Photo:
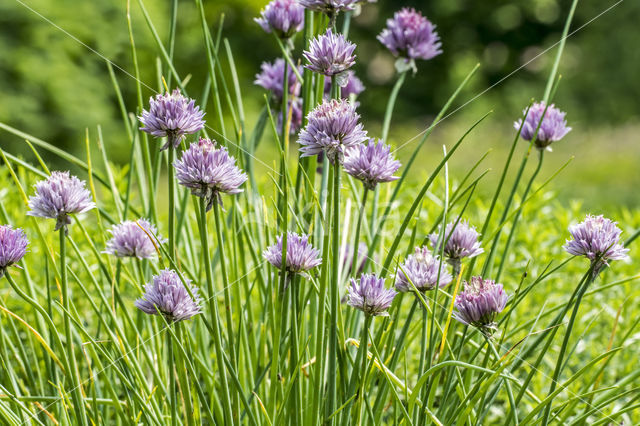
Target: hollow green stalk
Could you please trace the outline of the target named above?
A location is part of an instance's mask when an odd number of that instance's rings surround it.
[[[299,285],[300,281],[298,275],[294,275],[291,279],[290,291],[292,304],[290,338],[291,336],[290,363],[290,380],[292,380],[291,402],[292,410],[291,416],[293,424],[303,425],[302,415],[303,407],[301,383],[298,378],[299,374],[298,362],[300,354],[299,345],[299,327],[301,316],[299,298]]]
[[[225,313],[227,329],[227,337],[229,349],[229,356],[231,364],[236,371],[238,360],[236,352],[235,339],[233,329],[233,317],[231,301],[230,283],[227,272],[225,260],[226,259],[222,229],[222,221],[220,215],[220,207],[219,203],[215,202],[213,208],[214,212],[214,216],[218,246],[219,262],[222,278],[223,291],[225,303]],[[239,397],[235,393],[233,399],[235,410],[239,409]]]
[[[333,178],[333,217],[331,225],[331,245],[332,256],[330,297],[331,317],[329,345],[329,369],[328,404],[327,406],[329,415],[334,412],[337,395],[336,385],[338,372],[336,366],[339,348],[338,345],[338,311],[340,307],[339,300],[339,286],[338,267],[341,262],[339,249],[340,233],[339,220],[340,222],[340,196],[341,174],[340,166],[337,162],[331,167],[334,169]]]
[[[369,330],[373,316],[365,314],[365,320],[362,331],[362,336],[360,342],[358,357],[360,364],[358,392],[357,403],[354,407],[355,411],[352,415],[352,419],[355,415],[355,425],[359,425],[361,421],[361,417],[364,395],[364,388],[368,374],[368,361],[367,354]]]
[[[510,411],[512,419],[515,425],[519,424],[517,413],[517,406],[514,399],[512,387],[510,381],[504,377],[503,381],[504,381],[511,409]],[[501,358],[491,338],[483,334],[487,342],[488,346],[496,359],[496,362],[500,362]]]
[[[560,352],[557,360],[548,395],[552,395],[557,386],[563,367],[564,356],[566,352],[571,334],[580,305],[582,299],[586,291],[597,276],[593,262],[590,269],[591,273],[589,277],[578,293],[564,337]],[[551,410],[551,404],[547,404],[542,417],[542,424],[546,426],[548,423]]]
[[[70,295],[68,287],[66,264],[66,238],[67,226],[62,226],[59,231],[60,261],[60,273],[62,297],[64,312],[64,327],[66,342],[68,350],[68,358],[70,371],[68,372],[73,387],[71,392],[77,419],[76,420],[82,425],[88,425],[83,403],[81,386],[78,369],[73,348],[73,336],[71,326],[71,320]]]
[[[352,248],[353,255],[351,271],[351,275],[356,275],[358,271],[359,253],[359,249],[361,225],[363,220],[369,190],[365,185],[363,192],[362,201],[356,226],[354,238]]]
[[[170,386],[170,407],[171,425],[174,426],[178,425],[177,418],[177,397],[176,380],[174,364],[173,341],[169,328],[173,327],[169,323],[165,332],[166,336],[168,374]]]
[[[384,143],[387,143],[388,135],[390,128],[391,120],[398,94],[406,79],[407,72],[400,72],[390,95],[387,103],[382,127],[381,138]],[[376,227],[377,217],[377,212],[379,197],[379,187],[375,188],[374,192],[370,225],[371,235],[374,235]]]
[[[174,206],[175,202],[175,182],[173,162],[174,162],[176,148],[173,145],[174,142],[173,137],[169,137],[168,160],[167,168],[168,178],[168,244],[170,256],[174,258],[176,257],[175,246],[175,210]]]
[[[511,228],[503,251],[501,255],[501,261],[496,275],[494,280],[499,281],[508,257],[508,253],[523,209],[521,207],[517,212],[513,220]],[[539,152],[539,159],[537,166],[528,183],[523,194],[521,203],[525,202],[535,179],[541,170],[544,156],[544,150],[540,149]]]
[[[209,307],[211,318],[211,323],[213,334],[214,345],[216,349],[216,355],[222,393],[221,403],[223,404],[223,413],[226,425],[233,425],[233,415],[224,359],[225,353],[222,345],[222,341],[220,325],[220,317],[218,309],[216,293],[213,284],[212,270],[208,239],[208,230],[206,212],[206,200],[203,198],[199,198],[200,221],[201,227],[200,233],[202,250],[202,257],[205,268]]]

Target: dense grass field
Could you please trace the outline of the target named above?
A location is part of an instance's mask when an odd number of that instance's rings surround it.
[[[358,91],[342,81],[350,67],[349,23],[367,2],[274,0],[264,11],[266,34],[279,47],[282,63],[258,84],[266,89],[262,99],[246,99],[233,59],[258,52],[233,51],[228,40],[238,35],[221,29],[219,16],[207,16],[200,0],[195,1],[201,27],[188,30],[200,36],[207,63],[206,84],[196,87],[172,58],[181,38],[172,31],[165,42],[141,1],[136,31],[143,29],[157,42],[157,81],[152,84],[139,79],[134,30],[130,30],[133,71],[125,76],[108,65],[127,140],[125,153],[116,150],[101,128],[89,129],[73,150],[60,149],[43,134],[30,134],[1,122],[0,151],[0,420],[6,425],[75,424],[118,425],[141,424],[356,425],[363,424],[452,425],[535,424],[604,425],[640,423],[640,370],[636,361],[640,336],[638,302],[640,213],[620,202],[638,197],[631,179],[619,185],[628,195],[594,193],[582,180],[599,181],[613,162],[621,179],[635,164],[623,149],[605,160],[573,149],[588,136],[591,147],[625,129],[588,135],[552,102],[563,83],[557,72],[574,12],[567,15],[563,35],[552,52],[546,87],[512,115],[509,123],[483,110],[466,123],[457,117],[440,125],[464,101],[458,96],[478,69],[472,65],[426,127],[395,126],[394,109],[398,95],[425,61],[440,54],[434,27],[419,12],[405,9],[379,29],[401,27],[392,41],[381,32],[381,47],[398,56],[394,87],[384,100],[386,113],[367,130],[356,113]],[[269,15],[269,9],[285,8],[289,15]],[[244,104],[260,105],[257,113],[246,113]],[[277,30],[285,20],[297,30]]]

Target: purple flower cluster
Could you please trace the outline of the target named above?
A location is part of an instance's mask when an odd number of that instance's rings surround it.
[[[354,52],[356,45],[345,39],[344,35],[340,34],[334,34],[329,28],[326,33],[315,38],[310,41],[308,50],[303,51],[303,56],[309,63],[306,68],[329,77],[343,73],[355,64],[355,57]]]
[[[277,102],[281,102],[283,97],[285,66],[285,61],[279,57],[273,63],[265,62],[261,63],[261,72],[257,74],[254,83],[271,92]],[[299,96],[300,90],[300,85],[295,74],[292,69],[288,66],[288,94],[291,96]],[[300,68],[299,72],[303,72]]]
[[[353,10],[355,6],[360,0],[297,0],[301,5],[307,9],[315,11],[328,13],[333,14],[339,11],[348,11]]]
[[[221,203],[220,193],[235,194],[244,191],[240,187],[247,179],[247,175],[238,168],[235,163],[235,158],[229,155],[226,147],[216,148],[214,141],[200,137],[199,142],[191,144],[189,148],[184,152],[181,158],[172,163],[176,170],[176,178],[180,184],[190,189],[192,194],[205,199],[207,203],[207,211],[211,209],[214,202]]]
[[[0,278],[3,277],[8,267],[20,261],[26,253],[27,247],[29,243],[23,230],[19,228],[14,230],[10,225],[0,225]]]
[[[351,287],[349,288],[347,304],[359,310],[363,311],[365,315],[378,316],[388,316],[387,310],[390,306],[397,293],[394,289],[386,289],[384,285],[386,281],[371,274],[362,274],[359,280],[351,278]]]
[[[530,141],[536,136],[535,142],[537,148],[542,149],[548,148],[551,143],[560,140],[572,129],[568,127],[565,118],[566,113],[561,111],[552,104],[547,107],[543,101],[532,105],[529,109],[528,114],[525,108],[526,115],[523,125],[522,118],[514,123],[514,128],[518,131],[522,125],[520,136],[525,140]]]
[[[159,275],[153,277],[153,281],[145,285],[145,293],[142,298],[136,300],[135,306],[145,313],[153,315],[162,314],[168,322],[176,322],[189,319],[201,312],[201,306],[202,300],[198,294],[198,288],[192,285],[190,279],[184,278],[184,283],[179,275],[174,270],[166,269],[161,271]],[[192,298],[184,284],[188,287],[193,297]]]
[[[445,244],[443,253],[450,261],[458,261],[464,258],[469,258],[477,256],[485,251],[480,246],[478,239],[480,235],[473,226],[471,226],[465,221],[460,221],[458,224],[452,223],[447,224],[445,228],[444,240]],[[431,243],[436,251],[440,252],[441,247],[438,244],[439,233],[434,233],[428,236]]]
[[[408,292],[413,291],[413,285],[419,291],[423,292],[434,289],[436,286],[443,287],[449,284],[452,280],[452,276],[446,269],[438,256],[433,256],[427,247],[416,247],[414,254],[408,256],[397,272],[395,286],[399,292]]]
[[[418,59],[428,60],[442,53],[440,39],[433,24],[419,12],[411,8],[404,8],[394,14],[394,17],[387,20],[387,27],[377,36],[378,40],[388,48],[394,55],[411,60]]]
[[[622,260],[627,258],[628,249],[626,249],[620,241],[620,236],[622,231],[618,228],[616,223],[602,216],[594,216],[588,215],[584,221],[576,225],[569,226],[569,230],[571,237],[563,247],[568,253],[578,256],[585,256],[592,262],[593,268],[593,275],[596,276],[604,267],[609,265],[608,260]]]
[[[149,101],[149,110],[144,110],[139,118],[143,125],[140,129],[156,137],[168,137],[167,141],[161,148],[161,150],[167,149],[171,145],[176,148],[185,134],[194,134],[203,128],[205,123],[203,119],[204,113],[195,105],[195,101],[186,97],[181,94],[179,89],[175,89],[172,93],[167,93],[164,95],[157,94],[154,99],[152,96]]]
[[[156,256],[156,243],[162,244],[167,241],[159,235],[155,226],[145,219],[140,219],[136,221],[128,220],[113,226],[109,232],[112,234],[112,238],[106,243],[105,253],[111,254],[117,257],[134,257],[140,259],[148,259]]]
[[[508,298],[501,284],[497,284],[492,280],[485,280],[478,276],[474,276],[469,282],[464,282],[464,290],[456,296],[454,304],[456,310],[453,314],[454,318],[464,324],[476,327],[487,336],[490,336],[496,328],[495,317],[505,308]]]
[[[83,213],[96,207],[90,192],[85,186],[85,182],[80,180],[74,176],[70,176],[69,172],[64,172],[54,171],[47,179],[39,182],[35,186],[35,194],[29,200],[29,204],[30,210],[27,215],[46,218],[56,219],[56,231],[72,223],[68,215]]]
[[[366,188],[373,190],[379,182],[389,182],[398,179],[394,174],[401,165],[399,161],[395,160],[390,151],[390,147],[379,140],[369,139],[368,144],[360,144],[353,149],[349,150],[344,159],[344,168],[347,173],[357,179],[363,182]]]
[[[292,232],[288,232],[287,237],[286,264],[286,271],[293,273],[302,273],[314,268],[321,264],[322,260],[319,251],[312,246],[307,235],[299,235]],[[283,236],[278,236],[276,244],[270,246],[264,251],[263,255],[266,260],[278,269],[282,268],[282,253],[283,247],[282,240]]]
[[[345,100],[335,100],[325,101],[309,113],[307,126],[301,131],[298,140],[301,147],[302,156],[310,156],[319,154],[323,152],[327,155],[329,161],[333,164],[337,162],[341,163],[345,153],[359,144],[367,140],[367,134],[359,120],[360,116],[356,112],[353,104]]]
[[[262,10],[260,18],[253,18],[267,33],[275,32],[280,38],[285,39],[289,38],[301,30],[304,24],[304,9],[297,0],[273,0]]]
[[[345,99],[349,99],[352,95],[357,96],[364,91],[365,87],[362,82],[355,74],[354,70],[348,70],[344,75],[343,79],[345,83],[341,88],[341,98]],[[331,79],[325,79],[324,94],[326,98],[330,98],[331,92]]]

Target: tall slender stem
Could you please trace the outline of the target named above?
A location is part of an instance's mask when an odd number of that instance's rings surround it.
[[[326,345],[325,332],[327,327],[326,320],[326,308],[327,292],[329,277],[329,262],[323,261],[321,266],[320,285],[320,290],[318,293],[318,315],[316,325],[316,349],[315,351],[317,363],[317,381],[319,384],[315,386],[312,413],[316,413],[320,414],[323,411],[321,407],[321,399],[323,399],[324,383],[326,375],[325,367],[326,359]],[[324,207],[325,203],[320,204],[326,209],[323,216],[324,222],[322,228],[323,229],[322,244],[322,259],[329,259],[330,226],[331,218],[328,212],[328,208]],[[321,194],[321,198],[330,198],[325,202],[328,206],[331,202],[332,193],[325,197],[324,190]],[[333,174],[333,168],[325,167],[323,174]],[[325,156],[325,165],[328,163]]]
[[[290,334],[291,340],[290,371],[290,375],[292,382],[291,400],[292,404],[292,416],[293,424],[303,425],[302,414],[303,408],[300,379],[298,379],[299,371],[298,362],[299,356],[299,323],[300,319],[299,290],[299,277],[296,275],[292,277],[290,288],[292,313],[291,311],[291,327]]]
[[[509,401],[511,408],[511,417],[515,425],[518,425],[517,407],[515,402],[511,385],[510,381],[506,378],[503,378],[506,387]],[[484,335],[488,345],[495,357],[497,362],[501,359],[501,358],[491,338],[485,335]]]
[[[383,121],[382,131],[381,136],[383,141],[387,141],[391,120],[397,97],[398,93],[405,81],[407,72],[403,72],[399,74],[399,75],[389,97],[386,107],[385,114]]]
[[[368,187],[364,187],[364,191],[363,191],[361,208],[360,209],[354,237],[352,250],[353,254],[351,273],[353,275],[357,275],[358,271],[357,267],[359,260],[359,250],[361,225],[363,218],[365,210],[367,198],[369,191]]]
[[[175,259],[176,254],[175,251],[175,211],[174,206],[175,202],[174,198],[175,194],[174,169],[173,164],[175,156],[175,151],[173,138],[169,136],[168,161],[168,204],[168,237],[169,253],[171,257]]]
[[[79,374],[73,347],[73,338],[71,326],[70,294],[68,287],[66,265],[66,234],[67,230],[66,226],[62,226],[59,231],[60,259],[60,274],[64,313],[64,325],[66,342],[68,350],[69,368],[70,368],[69,375],[71,378],[73,387],[71,392],[78,422],[82,425],[88,425],[84,408]]]
[[[392,116],[398,94],[406,78],[407,73],[406,71],[399,74],[398,78],[395,83],[387,102],[383,123],[381,137],[382,141],[386,143],[388,138]],[[377,213],[379,198],[379,187],[375,187],[372,205],[370,225],[371,235],[374,235],[376,227],[377,217]]]
[[[428,356],[427,352],[429,344],[428,331],[428,311],[423,305],[422,310],[422,328],[421,347],[419,363],[419,375],[422,376],[425,371],[426,360]],[[417,411],[414,416],[414,423],[417,424],[422,418],[421,411],[418,406]],[[423,401],[427,402],[424,397],[427,391],[423,391]],[[426,390],[426,384],[425,387]]]
[[[328,412],[330,416],[334,412],[337,395],[336,386],[338,372],[336,367],[338,355],[338,322],[339,296],[338,267],[340,263],[339,243],[340,239],[339,227],[340,215],[340,196],[341,174],[340,165],[336,159],[336,163],[332,166],[334,170],[333,183],[333,217],[331,225],[332,262],[331,285],[330,292],[331,320],[329,346],[329,376],[328,399]]]
[[[568,346],[569,341],[574,324],[580,305],[582,299],[586,291],[590,285],[595,279],[597,275],[593,271],[592,274],[581,289],[577,296],[567,328],[556,364],[549,391],[548,396],[552,395],[557,386],[563,366],[563,359]],[[542,424],[546,426],[548,423],[551,410],[551,404],[549,403],[545,408],[542,418]],[[591,270],[595,271],[593,264]]]
[[[356,425],[360,424],[364,395],[364,388],[368,373],[368,363],[367,354],[369,330],[372,319],[372,316],[365,314],[365,320],[362,332],[362,336],[360,342],[359,355],[361,363],[360,368],[358,394],[358,398],[356,406]]]
[[[501,261],[495,279],[497,281],[499,280],[506,262],[511,243],[515,234],[516,228],[522,213],[523,208],[522,204],[526,201],[526,198],[532,186],[534,181],[541,169],[543,161],[544,150],[539,150],[539,160],[537,166],[526,187],[522,197],[521,206],[514,217],[511,229],[503,252],[502,251]]]
[[[208,239],[208,230],[206,212],[206,201],[203,197],[199,199],[200,211],[200,217],[201,228],[200,232],[202,251],[202,256],[205,268],[209,307],[213,332],[214,343],[216,350],[218,369],[222,391],[222,395],[221,402],[223,406],[223,412],[226,425],[233,425],[233,417],[229,390],[224,359],[225,354],[222,343],[220,324],[220,317],[216,300],[217,298],[213,283],[211,263]]]
[[[215,222],[219,256],[219,263],[222,277],[223,291],[225,303],[225,314],[227,326],[227,337],[228,341],[231,365],[236,369],[238,360],[236,353],[235,341],[233,329],[233,317],[231,305],[231,295],[229,285],[229,281],[225,262],[226,258],[222,233],[222,222],[220,216],[220,207],[219,203],[215,202],[213,207],[214,213],[214,218]],[[234,395],[234,407],[237,411],[239,407],[239,400],[237,395]]]
[[[170,329],[172,325],[168,324],[165,332],[166,336],[167,353],[168,375],[170,383],[170,404],[171,426],[177,426],[177,398],[176,381],[174,365],[173,342]]]

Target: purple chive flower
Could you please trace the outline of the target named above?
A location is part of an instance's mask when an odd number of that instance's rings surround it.
[[[271,92],[277,102],[282,102],[283,94],[285,61],[280,58],[271,63],[264,61],[261,65],[261,72],[257,74],[254,83]],[[288,66],[288,94],[292,96],[299,96],[300,92],[300,85],[295,74],[292,69]],[[302,70],[299,66],[299,71],[302,72]]]
[[[306,68],[329,77],[343,73],[355,64],[355,57],[354,52],[356,45],[345,39],[344,35],[340,34],[334,34],[329,28],[326,33],[311,40],[309,44],[309,50],[304,51],[303,55],[309,63]]]
[[[416,247],[414,254],[408,256],[397,272],[395,286],[398,291],[403,292],[409,292],[413,290],[413,285],[418,290],[422,292],[434,289],[436,286],[443,287],[449,284],[452,280],[451,274],[446,270],[439,257],[432,254],[427,247]]]
[[[295,0],[272,0],[261,12],[261,16],[253,19],[268,33],[274,32],[282,39],[288,39],[303,28],[304,20],[304,8]]]
[[[371,274],[362,274],[359,280],[351,278],[351,287],[349,288],[347,304],[359,310],[363,311],[365,315],[380,316],[388,316],[387,310],[390,306],[397,293],[394,289],[387,289],[384,287],[385,281],[383,278],[379,278]]]
[[[376,38],[383,44],[396,56],[410,60],[420,59],[427,60],[432,58],[442,53],[440,38],[435,30],[435,26],[425,17],[419,12],[412,8],[404,8],[394,14],[394,17],[387,20],[387,27]]]
[[[160,149],[165,150],[171,145],[176,148],[180,143],[184,135],[196,133],[204,127],[205,123],[203,119],[204,113],[195,105],[195,101],[186,97],[181,94],[179,89],[175,89],[172,93],[167,93],[164,95],[157,94],[155,98],[151,97],[149,103],[149,110],[144,110],[138,118],[144,126],[139,129],[156,137],[168,137],[167,141]]]
[[[457,295],[454,304],[456,310],[453,314],[454,318],[464,324],[476,327],[484,334],[489,336],[495,331],[496,327],[495,318],[503,310],[507,303],[508,297],[501,284],[497,284],[492,280],[485,280],[478,276],[471,278],[470,282],[464,282],[464,290]]]
[[[156,227],[145,219],[140,219],[136,221],[125,221],[112,227],[110,231],[112,238],[106,243],[106,247],[103,253],[111,254],[117,257],[134,257],[140,259],[146,259],[156,257],[156,244],[161,244],[167,241],[158,234]]]
[[[365,87],[362,82],[355,74],[354,70],[348,70],[343,78],[346,80],[346,84],[341,88],[341,98],[345,99],[349,99],[352,95],[357,96],[364,91]],[[331,86],[331,79],[325,79],[325,83],[324,92],[325,97],[330,98]]]
[[[322,261],[319,251],[314,248],[309,241],[309,236],[305,235],[299,235],[292,232],[288,232],[287,237],[286,266],[286,270],[291,273],[303,273],[320,265]],[[264,258],[279,270],[282,266],[282,253],[283,247],[282,240],[283,236],[278,236],[276,244],[268,247],[263,253]]]
[[[368,144],[360,144],[348,152],[344,159],[344,168],[347,173],[357,179],[362,181],[366,188],[373,190],[379,182],[389,182],[398,179],[394,174],[401,165],[399,161],[395,160],[390,151],[390,147],[379,140],[369,139]]]
[[[300,133],[298,143],[302,145],[300,149],[303,157],[325,153],[331,163],[341,162],[346,151],[367,140],[367,133],[363,128],[362,124],[358,121],[360,116],[356,113],[354,105],[346,100],[335,100],[325,101],[309,113],[307,126]]]
[[[240,187],[247,179],[247,175],[238,168],[235,163],[235,158],[229,155],[226,147],[216,148],[214,141],[200,137],[199,142],[191,144],[189,148],[184,152],[181,158],[173,163],[176,170],[176,178],[181,185],[191,189],[192,194],[205,199],[207,203],[207,211],[211,209],[215,201],[221,204],[220,193],[235,194],[244,191]]]
[[[297,97],[288,100],[289,110],[290,110],[291,118],[289,132],[291,134],[295,134],[299,130],[302,125],[303,114],[302,109],[302,99]],[[277,127],[278,131],[282,132],[282,111],[278,114]],[[289,117],[286,118],[289,119]]]
[[[176,272],[170,269],[166,269],[161,271],[159,275],[153,277],[153,281],[145,285],[145,293],[142,298],[136,300],[135,306],[142,311],[150,315],[162,314],[168,322],[176,322],[189,319],[201,312],[201,306],[202,300],[198,294],[198,288],[192,285],[190,279],[184,278],[184,283]],[[191,296],[185,285],[189,287],[193,298]]]
[[[0,278],[3,277],[8,267],[20,261],[26,253],[27,247],[29,243],[23,230],[19,228],[14,230],[10,225],[0,225]]]
[[[444,247],[444,254],[450,262],[458,262],[463,258],[469,258],[477,256],[485,251],[480,246],[478,239],[480,235],[473,226],[471,226],[465,221],[461,221],[457,224],[453,223],[446,224],[445,233],[443,238],[446,243]],[[439,233],[434,233],[429,235],[429,239],[435,250],[439,253],[441,248],[438,244]],[[455,229],[451,230],[455,225]]]
[[[628,251],[620,241],[621,230],[617,227],[617,223],[601,216],[594,216],[588,215],[584,221],[579,224],[570,226],[569,230],[571,237],[563,247],[567,252],[573,255],[586,257],[593,263],[593,275],[596,276],[604,267],[609,265],[608,260],[622,260],[628,258]]]
[[[86,189],[85,182],[80,180],[74,176],[70,176],[69,172],[64,172],[54,171],[47,179],[39,182],[35,186],[35,194],[29,200],[30,211],[26,215],[56,219],[56,231],[71,223],[70,214],[76,214],[85,212],[96,207],[91,195],[90,191]]]
[[[298,0],[298,3],[307,9],[320,12],[324,12],[330,14],[334,14],[340,11],[349,11],[353,10],[358,0]]]
[[[560,140],[572,129],[568,127],[565,118],[566,113],[559,110],[553,104],[548,106],[548,109],[543,101],[532,105],[529,109],[528,114],[526,108],[523,112],[527,114],[523,126],[521,118],[514,123],[514,128],[518,131],[522,125],[520,136],[527,141],[531,141],[538,130],[535,143],[537,148],[542,149],[548,148],[551,143]],[[544,119],[542,118],[544,113]]]

